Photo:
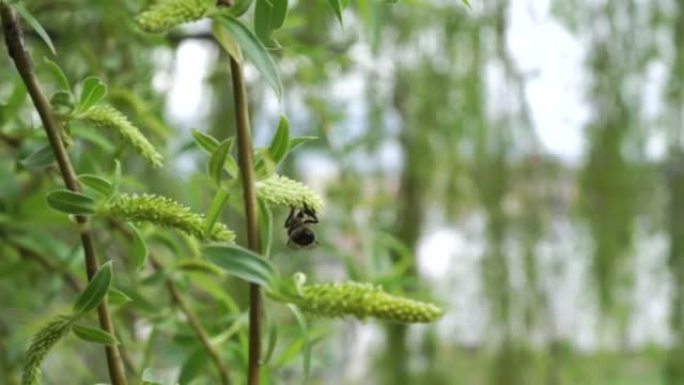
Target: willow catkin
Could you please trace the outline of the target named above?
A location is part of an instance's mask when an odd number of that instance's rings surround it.
[[[132,147],[147,161],[155,167],[160,167],[162,164],[163,157],[140,131],[140,130],[131,123],[124,114],[112,107],[107,105],[97,105],[88,110],[82,115],[82,119],[98,128],[117,131],[122,138],[126,142]]]
[[[425,323],[435,321],[443,315],[443,310],[433,304],[414,300],[385,293],[381,287],[366,283],[346,282],[309,285],[301,287],[301,296],[294,302],[304,311],[314,315],[326,317],[340,317],[351,315],[361,319],[371,317],[383,320],[404,323]]]
[[[169,198],[157,195],[147,194],[121,194],[108,203],[101,211],[101,215],[132,222],[148,222],[160,226],[174,228],[201,240],[233,242],[235,234],[222,223],[216,223],[208,234],[204,228],[204,216],[193,212],[187,207]]]
[[[255,182],[258,197],[270,204],[292,207],[303,207],[304,205],[316,211],[320,211],[324,207],[323,199],[309,187],[300,182],[293,180],[281,175],[274,174],[265,179]]]
[[[22,375],[22,385],[35,385],[40,384],[40,380],[41,372],[40,367],[47,354],[52,347],[69,332],[73,323],[73,319],[65,316],[59,316],[46,325],[34,336],[31,344],[27,352]]]
[[[161,33],[181,24],[198,20],[207,16],[216,9],[215,4],[215,0],[163,0],[137,16],[136,21],[139,27],[146,32]]]

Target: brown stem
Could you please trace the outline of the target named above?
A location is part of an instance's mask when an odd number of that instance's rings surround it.
[[[218,352],[211,343],[209,336],[198,318],[190,308],[180,293],[179,289],[171,279],[166,279],[166,286],[171,296],[173,302],[181,311],[185,316],[190,326],[193,330],[206,351],[209,355],[218,371],[220,379],[222,385],[230,385],[230,380],[227,368],[222,361]],[[150,262],[156,271],[162,271],[163,267],[160,263],[151,253],[149,257]]]
[[[52,111],[51,107],[40,86],[34,71],[31,59],[24,44],[23,35],[14,11],[6,2],[0,0],[0,11],[7,49],[26,87],[40,117],[56,159],[66,187],[74,192],[80,192],[81,188],[61,138],[60,133],[60,126]],[[87,217],[81,216],[76,216],[76,220],[79,224],[81,229],[81,241],[85,256],[86,272],[89,280],[94,275],[99,266]],[[117,346],[112,346],[105,347],[110,379],[114,385],[127,385],[122,361]],[[114,333],[106,297],[98,308],[98,314],[101,328],[112,334]]]
[[[242,182],[247,235],[249,248],[256,253],[260,253],[260,246],[258,228],[257,205],[254,181],[253,153],[247,102],[244,81],[240,64],[232,56],[230,60],[234,99],[236,114],[236,135],[238,154],[238,160]],[[258,385],[260,381],[261,324],[262,299],[259,286],[250,282],[249,335],[248,372],[248,385]]]
[[[173,302],[181,311],[185,316],[188,322],[217,368],[222,385],[230,385],[230,379],[227,366],[222,361],[218,352],[211,343],[209,336],[195,313],[190,308],[184,299],[175,283],[170,278],[166,280],[166,286],[171,296]],[[110,221],[109,223],[129,240],[132,240],[132,234],[129,228],[125,226],[119,221]],[[150,254],[148,256],[150,263],[157,272],[163,271],[163,266],[154,255]]]

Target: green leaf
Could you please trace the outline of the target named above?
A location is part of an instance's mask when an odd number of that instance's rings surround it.
[[[269,330],[267,340],[267,346],[266,351],[262,359],[262,365],[266,365],[272,356],[275,349],[276,344],[278,335],[277,330],[277,326],[272,324]]]
[[[237,0],[233,6],[229,8],[230,14],[234,15],[235,16],[239,16],[243,14],[248,11],[253,1],[254,0]]]
[[[212,31],[216,39],[219,43],[229,55],[239,62],[242,62],[244,58],[243,57],[242,52],[239,45],[233,38],[229,31],[217,22],[212,23]]]
[[[340,26],[343,26],[342,11],[342,5],[340,0],[329,0],[329,2],[340,24]]]
[[[76,324],[73,326],[72,330],[76,336],[85,341],[97,343],[110,346],[119,344],[117,340],[114,336],[107,332],[99,328],[95,328]]]
[[[215,149],[211,155],[208,168],[208,172],[209,176],[213,179],[217,186],[221,181],[221,172],[224,168],[225,163],[228,152],[232,146],[232,139],[226,139]]]
[[[288,0],[257,0],[255,8],[254,21],[255,32],[264,44],[271,44],[271,36],[272,32],[282,27],[285,20],[288,8]]]
[[[132,244],[133,242],[132,258],[135,268],[139,269],[143,267],[145,263],[149,253],[147,245],[145,241],[137,227],[129,223],[129,227],[131,228],[132,232]]]
[[[61,89],[70,93],[71,93],[71,89],[69,81],[67,77],[59,66],[54,62],[45,57],[44,61],[48,67],[48,68],[59,85]]]
[[[209,359],[204,349],[199,348],[183,362],[178,379],[178,383],[181,385],[189,384],[203,372]]]
[[[228,201],[230,194],[223,187],[219,187],[216,192],[213,199],[205,219],[204,227],[204,231],[209,235],[214,226],[217,221],[220,214]]]
[[[114,169],[112,183],[113,190],[113,194],[117,194],[119,191],[120,186],[122,177],[122,171],[121,164],[118,159],[114,159]]]
[[[298,137],[294,137],[290,139],[288,152],[290,152],[301,145],[309,141],[312,141],[318,139],[318,137],[312,136],[300,136]]]
[[[303,384],[306,385],[310,377],[311,361],[311,346],[308,328],[305,318],[299,309],[295,305],[289,304],[287,306],[291,311],[294,315],[301,329],[302,333],[303,349],[304,351],[302,359],[303,359],[303,369],[304,375]]]
[[[107,296],[109,304],[115,305],[119,305],[127,303],[132,301],[132,300],[128,295],[123,292],[119,290],[114,288],[110,288],[107,294]]]
[[[52,95],[50,99],[50,103],[54,110],[57,115],[61,116],[65,116],[69,114],[74,110],[73,95],[68,91],[63,90],[59,90]]]
[[[210,154],[214,153],[216,149],[219,145],[219,141],[210,135],[197,130],[193,130],[192,133],[193,138],[196,144],[207,153]]]
[[[275,92],[279,99],[282,94],[282,84],[275,64],[264,46],[258,38],[245,26],[237,19],[231,16],[224,15],[216,18],[230,33],[234,40],[238,42],[244,54],[257,68],[262,74],[267,82]]]
[[[111,285],[112,279],[112,262],[108,261],[100,267],[78,298],[74,306],[74,312],[78,314],[82,314],[96,308],[104,298]]]
[[[277,274],[273,266],[265,259],[249,250],[236,246],[214,245],[210,245],[203,248],[204,255],[211,261],[229,273],[239,278],[258,284],[267,288],[273,287],[277,280]]]
[[[181,260],[175,265],[176,269],[188,272],[199,272],[214,275],[219,275],[219,276],[223,274],[223,270],[222,270],[214,264],[210,262],[205,259],[199,258],[186,258]]]
[[[266,203],[262,199],[258,199],[259,215],[259,220],[261,248],[262,252],[264,256],[269,257],[271,252],[272,243],[273,235],[273,217],[270,209]]]
[[[103,99],[106,94],[107,90],[106,86],[99,78],[95,77],[89,77],[84,80],[79,105],[79,111],[86,111]]]
[[[109,197],[113,192],[113,187],[111,182],[104,178],[97,175],[91,174],[82,174],[78,176],[79,181],[84,185],[99,193],[105,197]]]
[[[287,119],[283,116],[281,116],[276,132],[273,138],[269,147],[269,152],[271,157],[276,164],[280,162],[287,154],[289,147],[289,123]]]
[[[52,41],[50,37],[42,26],[24,6],[23,4],[19,3],[15,3],[14,6],[15,9],[19,14],[31,27],[39,36],[45,43],[53,54],[56,55],[56,50]]]
[[[50,145],[45,145],[32,153],[28,156],[19,162],[24,168],[34,171],[38,171],[43,169],[47,167],[52,164],[55,160],[54,154]]]
[[[79,215],[86,215],[95,213],[95,201],[91,198],[85,195],[64,189],[52,191],[47,194],[47,202],[50,207],[54,209],[68,214]]]

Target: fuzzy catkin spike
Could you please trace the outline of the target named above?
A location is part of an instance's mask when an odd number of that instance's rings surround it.
[[[41,371],[40,367],[50,349],[63,337],[69,332],[73,323],[73,319],[65,316],[59,316],[41,329],[33,338],[33,340],[27,352],[22,375],[22,385],[35,385],[40,384]]]
[[[146,32],[161,33],[181,24],[198,20],[207,16],[216,9],[214,0],[164,0],[154,5],[147,10],[136,17],[136,21],[139,27]]]
[[[106,205],[101,213],[106,216],[133,222],[149,222],[159,226],[175,228],[201,240],[232,242],[236,235],[222,223],[216,223],[208,235],[204,230],[204,216],[194,213],[187,207],[169,198],[161,196],[148,194],[123,194],[118,196]]]
[[[139,154],[155,167],[161,167],[163,156],[158,153],[154,147],[140,131],[137,127],[133,126],[126,116],[111,106],[103,105],[98,105],[85,112],[82,116],[84,120],[99,128],[106,129],[116,130],[126,142],[132,146]]]
[[[360,319],[371,317],[399,323],[425,323],[435,321],[443,315],[443,310],[432,304],[413,300],[388,294],[379,287],[368,283],[347,282],[312,285],[301,287],[302,296],[294,302],[303,310],[314,315],[329,317],[342,317],[348,315],[352,315]]]
[[[274,174],[267,178],[256,182],[257,196],[270,204],[301,208],[305,205],[319,212],[324,206],[323,199],[316,193],[307,186],[299,182],[278,174]]]

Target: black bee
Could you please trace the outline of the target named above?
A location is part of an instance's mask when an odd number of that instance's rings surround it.
[[[314,210],[305,205],[300,209],[292,207],[289,215],[285,222],[285,226],[289,237],[288,246],[297,247],[309,247],[315,245],[316,235],[310,224],[320,223]]]

